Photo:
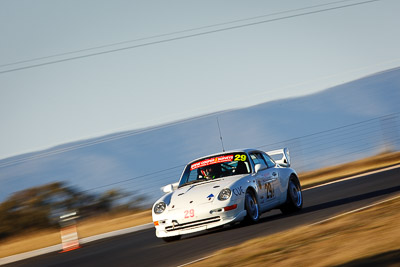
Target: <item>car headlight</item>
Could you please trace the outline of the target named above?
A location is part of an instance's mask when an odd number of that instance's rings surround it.
[[[221,201],[229,199],[229,198],[231,195],[231,190],[228,188],[226,188],[222,190],[221,191],[218,196],[218,200],[222,200]]]
[[[165,211],[166,207],[166,204],[164,202],[160,202],[155,205],[153,211],[154,209],[154,213],[159,214],[160,214]]]

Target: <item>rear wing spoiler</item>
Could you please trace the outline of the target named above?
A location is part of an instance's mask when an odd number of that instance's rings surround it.
[[[277,164],[283,167],[290,167],[291,163],[290,157],[289,150],[288,148],[285,148],[281,149],[265,152],[274,159]]]

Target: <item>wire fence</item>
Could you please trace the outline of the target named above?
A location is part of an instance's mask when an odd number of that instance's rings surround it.
[[[267,143],[268,139],[263,140],[259,140],[262,145],[256,148],[264,151],[268,151],[278,149],[285,147],[289,148],[293,167],[299,173],[329,166],[333,166],[382,153],[387,152],[400,150],[400,112],[351,124],[273,143]],[[182,172],[185,165],[182,164],[163,169],[149,171],[136,176],[129,177],[129,174],[123,178],[109,177],[109,183],[93,185],[82,192],[100,192],[111,189],[116,188],[129,191],[136,195],[144,196],[146,200],[144,204],[149,205],[163,194],[160,188],[167,184],[177,182]],[[35,160],[39,160],[47,156],[53,156],[63,152],[67,153],[70,151],[87,147],[93,144],[103,144],[104,142],[118,140],[120,136],[115,137],[109,137],[101,139],[101,141],[91,141],[90,143],[78,144],[71,147],[63,148],[53,151],[18,159],[14,159],[10,162],[4,162],[0,167],[4,168],[18,164],[23,164]],[[122,137],[133,135],[124,133]]]
[[[365,157],[387,152],[399,150],[400,145],[399,122],[399,114],[389,115],[357,123],[293,139],[287,140],[261,147],[262,148],[266,147],[275,149],[282,147],[289,147],[291,154],[293,165],[299,172],[307,171],[328,166],[336,165],[356,160]]]
[[[299,173],[329,166],[337,165],[353,161],[382,153],[400,150],[399,114],[393,114],[360,122],[304,136],[257,147],[257,149],[268,151],[285,147],[289,148],[292,161],[292,165]],[[140,193],[150,196],[162,196],[160,186],[154,186],[164,182],[164,184],[177,182],[177,177],[179,177],[184,166],[177,166],[167,170],[159,171],[150,181],[146,181],[149,185]],[[146,180],[140,180],[142,183]]]

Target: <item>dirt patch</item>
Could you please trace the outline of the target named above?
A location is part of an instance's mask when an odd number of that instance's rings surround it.
[[[77,226],[79,238],[82,238],[104,233],[140,225],[147,223],[152,222],[150,209],[147,211],[131,214],[126,213],[105,215],[92,218],[79,222]],[[13,237],[3,240],[0,244],[0,258],[46,247],[62,243],[59,229],[47,229],[49,230],[32,231],[32,232]]]
[[[119,214],[118,216],[112,215],[106,215],[97,217],[83,221],[78,223],[78,233],[80,238],[82,238],[104,233],[113,231],[127,228],[152,222],[151,214],[151,210],[132,214]]]
[[[34,250],[54,245],[61,243],[61,239],[59,230],[53,229],[46,230],[34,231],[17,236],[12,237],[4,240],[0,243],[0,257],[4,257],[16,254]]]

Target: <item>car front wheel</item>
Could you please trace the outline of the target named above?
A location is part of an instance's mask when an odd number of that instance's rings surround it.
[[[246,194],[245,195],[245,207],[247,214],[245,218],[244,222],[251,223],[255,223],[259,221],[260,215],[259,206],[255,195],[251,190],[247,190]]]

